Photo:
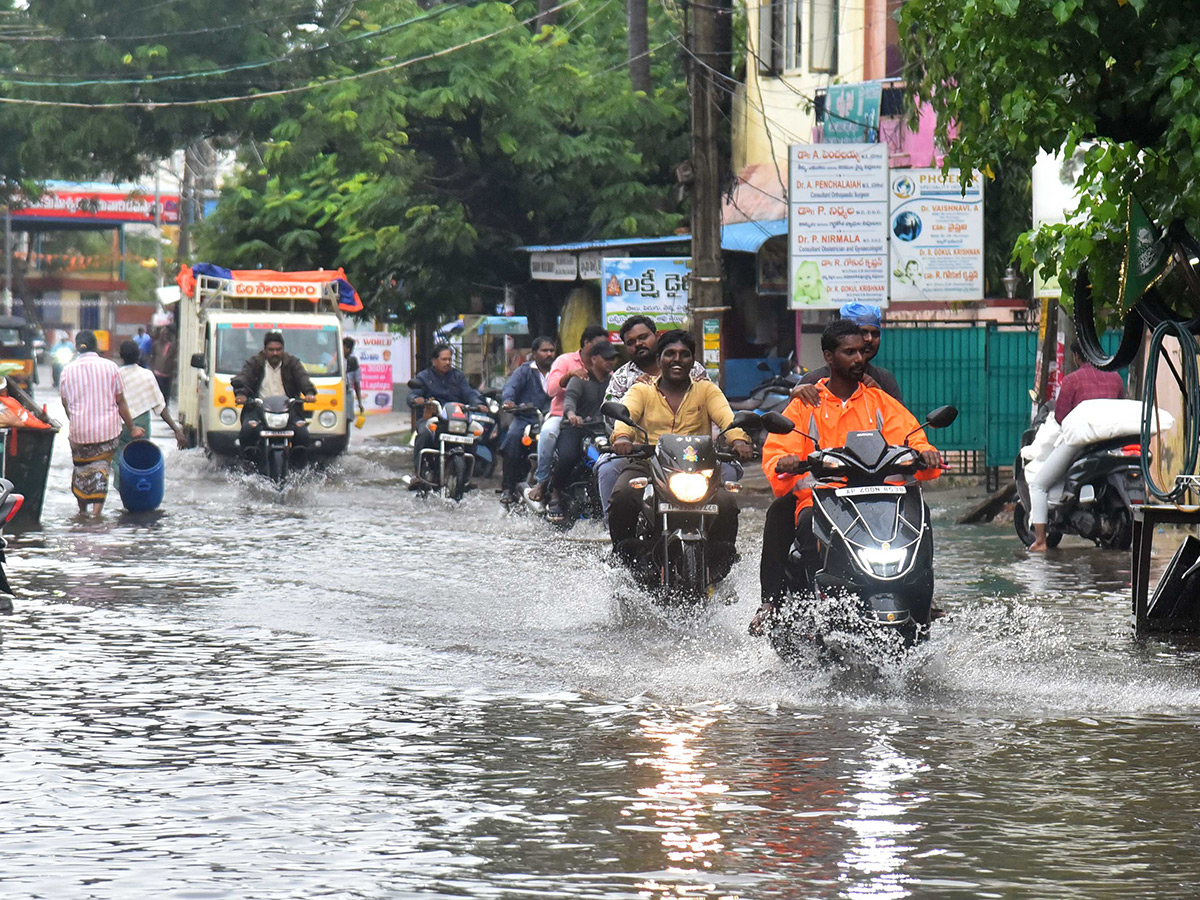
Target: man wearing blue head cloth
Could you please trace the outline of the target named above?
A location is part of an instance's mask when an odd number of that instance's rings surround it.
[[[841,305],[839,312],[842,319],[853,321],[859,325],[864,345],[864,355],[867,363],[862,383],[868,387],[878,387],[902,403],[903,399],[900,388],[893,374],[885,368],[873,366],[870,361],[877,354],[880,344],[882,316],[880,307],[858,302],[851,302]],[[828,366],[823,366],[807,373],[792,393],[793,397],[802,396],[801,389],[804,385],[816,384],[820,380],[828,378],[831,374]]]

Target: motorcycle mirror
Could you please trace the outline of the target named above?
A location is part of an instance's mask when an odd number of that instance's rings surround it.
[[[411,390],[423,390],[425,386],[423,382],[416,378],[412,378],[407,383],[407,387]]]
[[[927,427],[938,428],[944,428],[949,426],[957,419],[958,411],[953,405],[946,405],[929,412],[925,418],[925,423]]]
[[[736,412],[729,426],[723,430],[727,431],[731,429],[738,428],[745,430],[757,430],[762,427],[761,418],[758,414],[750,410],[741,410]]]
[[[766,362],[759,362],[757,365],[757,370],[766,372],[771,370],[769,366]]]
[[[795,427],[791,420],[788,419],[780,413],[776,412],[769,412],[759,416],[762,427],[769,433],[774,434],[787,434],[792,432]]]
[[[196,353],[191,356],[190,363],[192,368],[203,369],[206,367],[206,361],[203,353]]]
[[[637,426],[626,407],[622,403],[615,401],[608,401],[603,404],[601,408],[601,413],[605,416],[619,421],[631,426]]]

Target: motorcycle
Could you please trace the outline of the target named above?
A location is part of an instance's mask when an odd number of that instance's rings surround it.
[[[13,593],[9,584],[4,570],[5,554],[7,543],[2,534],[4,525],[13,520],[22,508],[25,496],[15,491],[13,483],[0,477],[0,596],[0,613],[9,613],[13,611],[13,604],[10,598]]]
[[[1134,506],[1146,503],[1140,460],[1143,449],[1137,437],[1118,437],[1087,445],[1071,464],[1059,489],[1051,489],[1046,536],[1047,547],[1057,547],[1064,534],[1074,534],[1092,541],[1102,549],[1129,550],[1132,544]],[[1029,520],[1030,499],[1024,459],[1019,452],[1013,466],[1019,500],[1013,510],[1015,532],[1026,546],[1030,546],[1036,538]],[[1032,443],[1039,427],[1051,412],[1044,405],[1030,428],[1023,434],[1021,448]]]
[[[496,390],[481,391],[488,413],[478,412],[472,417],[486,428],[476,446],[476,467],[479,477],[490,478],[494,473],[499,459],[502,434],[501,423],[501,393]]]
[[[580,426],[585,432],[583,439],[583,453],[571,474],[567,487],[562,490],[560,500],[560,515],[553,517],[547,514],[547,521],[564,531],[572,528],[576,522],[582,519],[600,520],[604,517],[595,468],[599,457],[610,449],[606,426],[602,420]]]
[[[857,636],[879,641],[886,646],[908,648],[927,637],[932,617],[933,588],[933,534],[919,483],[913,477],[922,467],[919,452],[907,444],[888,445],[880,430],[849,432],[843,448],[817,448],[800,467],[818,482],[813,489],[813,529],[820,561],[815,573],[805,567],[798,542],[794,542],[784,569],[787,593],[766,633],[780,656],[792,657],[805,645],[832,651],[842,636]],[[927,414],[924,427],[945,428],[957,418],[957,409],[945,405]]]
[[[804,372],[789,371],[780,375],[770,374],[753,389],[745,399],[729,401],[733,410],[750,410],[760,413],[773,412],[782,413],[791,400],[791,391],[801,383]],[[759,370],[770,373],[769,367],[764,363],[759,363]]]
[[[303,403],[301,399],[277,395],[254,398],[248,401],[259,409],[262,419],[262,426],[259,432],[257,445],[245,450],[247,457],[252,460],[258,473],[282,488],[289,473],[297,460],[293,441],[298,423],[303,422]]]
[[[65,367],[76,358],[77,353],[73,346],[64,346],[59,347],[53,351],[51,363],[53,384],[56,389],[59,385],[61,374]]]
[[[632,568],[645,586],[665,599],[684,604],[701,603],[709,597],[711,587],[725,577],[737,554],[733,546],[719,546],[709,538],[709,530],[718,512],[717,493],[721,487],[733,495],[741,491],[737,481],[725,481],[720,463],[737,461],[733,452],[719,451],[711,435],[687,436],[666,434],[654,445],[638,444],[627,458],[650,460],[650,476],[635,478],[629,483],[643,495],[632,554]],[[623,404],[611,400],[600,408],[603,415],[629,425],[647,436],[645,430],[636,424]],[[758,413],[740,410],[719,437],[733,428],[755,431],[762,425]]]
[[[436,447],[421,449],[417,467],[418,478],[415,482],[411,476],[404,476],[405,483],[419,490],[439,492],[443,496],[457,502],[474,486],[471,482],[478,460],[477,448],[480,441],[495,422],[494,418],[459,402],[440,403],[430,398],[422,405],[434,408],[434,414],[427,422],[437,441]],[[423,383],[415,379],[408,383],[411,390],[424,390]]]

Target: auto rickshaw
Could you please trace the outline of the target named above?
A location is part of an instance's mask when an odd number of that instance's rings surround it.
[[[34,331],[24,318],[13,316],[0,316],[0,364],[6,364],[7,377],[25,391],[32,394],[32,386],[38,381],[33,343]]]

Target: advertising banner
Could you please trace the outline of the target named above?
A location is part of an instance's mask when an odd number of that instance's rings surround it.
[[[984,296],[983,215],[983,195],[982,176],[976,172],[972,185],[964,190],[956,168],[945,178],[939,169],[907,169],[891,171],[891,297],[893,301],[917,300],[960,301],[982,300]]]
[[[687,313],[690,260],[655,257],[643,258],[604,258],[603,263],[603,322],[610,335],[615,335],[626,318],[639,314],[646,315],[655,320],[658,332],[687,327]]]
[[[577,257],[571,253],[532,253],[530,260],[530,268],[531,278],[535,280],[570,281],[575,281],[578,275]]]
[[[354,354],[359,361],[363,404],[367,414],[391,411],[393,402],[393,342],[397,335],[377,332],[355,332],[348,335],[356,341]]]
[[[40,197],[24,206],[14,206],[12,213],[14,220],[37,219],[80,222],[155,224],[155,196],[153,190],[147,191],[137,186],[74,184],[63,182],[50,182]],[[179,198],[177,194],[160,194],[162,224],[177,224],[179,220]]]
[[[824,143],[856,143],[872,141],[876,136],[879,126],[882,91],[882,82],[831,85],[827,90],[823,135]]]
[[[851,300],[886,306],[888,283],[888,148],[886,144],[791,145],[789,152],[789,304],[792,309],[834,309]]]

